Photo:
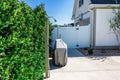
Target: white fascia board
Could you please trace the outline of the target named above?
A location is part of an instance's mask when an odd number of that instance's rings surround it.
[[[100,8],[104,8],[102,9],[107,8],[111,8],[116,7],[120,7],[120,4],[90,4],[89,9]]]

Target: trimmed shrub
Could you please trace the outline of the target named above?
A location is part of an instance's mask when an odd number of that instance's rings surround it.
[[[39,80],[43,80],[43,74],[45,71],[45,44],[44,40],[45,34],[44,30],[45,24],[46,19],[47,21],[46,14],[43,4],[38,6],[33,10],[27,4],[23,2],[19,2],[18,0],[0,0],[0,40],[0,80]]]

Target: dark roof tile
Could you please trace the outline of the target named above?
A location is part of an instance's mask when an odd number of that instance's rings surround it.
[[[94,4],[120,4],[120,0],[91,0],[91,3]]]

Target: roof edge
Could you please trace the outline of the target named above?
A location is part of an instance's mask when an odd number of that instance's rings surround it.
[[[89,8],[91,9],[96,8],[104,8],[102,9],[107,8],[111,8],[120,7],[120,4],[90,4]]]

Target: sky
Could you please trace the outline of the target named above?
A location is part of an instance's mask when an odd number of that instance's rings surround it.
[[[42,3],[45,4],[45,9],[47,13],[48,16],[50,16],[54,17],[57,21],[58,22],[54,22],[54,20],[52,18],[50,19],[51,23],[61,25],[70,23],[74,22],[71,20],[73,8],[74,0],[24,0],[30,7],[34,8],[38,5]]]

